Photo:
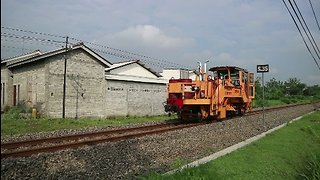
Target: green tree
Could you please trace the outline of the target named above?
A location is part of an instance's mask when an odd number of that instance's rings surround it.
[[[257,77],[255,83],[255,99],[258,100],[262,99],[262,91],[261,78],[259,77]]]
[[[257,106],[258,107],[263,105],[263,100],[262,102],[263,97],[262,88],[261,82],[261,78],[259,77],[257,77],[255,83],[255,93],[254,106]]]
[[[274,78],[270,79],[266,84],[265,88],[266,94],[266,98],[269,99],[279,99],[284,96],[285,92],[285,86],[283,85],[284,83],[280,81],[278,81]]]
[[[320,97],[320,86],[318,85],[312,85],[314,86],[309,86],[304,89],[303,91],[303,95],[306,96],[311,96]]]
[[[306,87],[306,85],[300,82],[300,80],[296,78],[289,78],[288,80],[284,82],[284,85],[286,89],[286,94],[291,96],[292,95],[303,95],[303,91]]]

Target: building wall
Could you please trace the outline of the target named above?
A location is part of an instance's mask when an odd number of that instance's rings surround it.
[[[12,86],[13,78],[11,77],[12,73],[11,72],[5,65],[6,64],[1,64],[1,104],[1,111],[3,111],[6,106],[12,106],[13,104],[12,90]]]
[[[127,115],[131,116],[138,115],[136,116],[147,115],[160,115],[165,113],[164,108],[162,103],[166,100],[166,84],[160,84],[142,83],[136,82],[116,81],[108,80],[106,86],[106,102],[105,106],[106,112],[106,116],[127,116]]]
[[[176,69],[164,69],[162,73],[160,73],[163,77],[163,78],[168,80],[172,78],[175,79],[189,79],[191,74],[189,71],[190,70]]]
[[[45,70],[45,61],[39,61],[34,63],[29,65],[29,64],[22,66],[18,68],[11,68],[12,73],[13,77],[12,87],[13,89],[11,94],[13,99],[17,103],[12,105],[20,105],[24,107],[36,107],[40,113],[44,113],[46,107],[45,88],[45,77],[46,79]]]
[[[69,51],[66,55],[67,63],[66,100],[66,117],[99,117],[137,115],[157,115],[164,114],[164,108],[162,103],[166,100],[166,84],[134,82],[130,81],[108,80],[105,79],[105,70],[106,66],[82,49]],[[64,55],[60,54],[27,64],[18,66],[9,70],[4,66],[1,67],[1,83],[5,83],[5,99],[4,103],[13,106],[13,86],[16,85],[17,97],[16,101],[29,107],[36,107],[41,114],[52,117],[62,117],[63,87],[64,61]],[[1,103],[1,110],[4,107]]]
[[[96,60],[89,54],[82,50],[78,49],[67,53],[67,69],[66,92],[66,117],[103,117],[105,113],[104,105],[105,101],[105,85],[104,72],[105,66]],[[48,107],[47,116],[62,117],[63,89],[64,60],[63,55],[55,56],[55,59],[50,61],[48,65],[48,92],[47,96],[48,102]]]

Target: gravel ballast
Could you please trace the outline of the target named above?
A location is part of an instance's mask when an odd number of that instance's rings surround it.
[[[216,123],[208,124],[191,128],[174,131],[161,134],[116,142],[84,147],[78,149],[66,150],[54,153],[40,154],[25,158],[13,158],[1,159],[1,178],[4,179],[134,179],[142,175],[151,171],[156,171],[162,173],[178,167],[174,165],[178,162],[188,163],[216,152],[254,136],[309,112],[315,109],[313,105],[303,105],[266,113],[264,122],[261,115],[245,116]]]

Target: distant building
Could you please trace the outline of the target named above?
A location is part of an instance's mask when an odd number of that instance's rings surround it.
[[[167,80],[172,79],[190,79],[195,80],[196,76],[195,72],[190,70],[184,69],[164,69],[162,73],[160,73],[163,77],[163,78]]]
[[[66,102],[66,117],[101,117],[116,116],[139,115],[157,115],[165,113],[162,103],[166,98],[166,82],[159,74],[148,68],[138,60],[116,63],[111,63],[99,55],[83,44],[79,44],[69,48],[67,53],[64,48],[45,53],[38,51],[1,61],[1,111],[6,106],[14,106],[19,105],[27,108],[34,107],[43,115],[53,117],[62,117],[64,66],[64,58],[67,59]]]

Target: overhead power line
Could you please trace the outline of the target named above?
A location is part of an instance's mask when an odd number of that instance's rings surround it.
[[[319,70],[320,70],[320,67],[317,61],[313,55],[308,45],[307,44],[305,39],[304,36],[303,36],[301,31],[294,17],[289,9],[289,8],[285,2],[284,0],[281,1],[284,3],[284,4],[291,17],[294,22],[294,23],[296,26],[302,38],[304,43],[307,48],[308,51],[314,60]],[[290,4],[292,2],[289,0]]]
[[[102,45],[99,44],[86,41],[78,40],[80,39],[70,38],[71,39],[76,41],[80,41],[85,43],[88,44],[104,48],[115,51],[128,54],[142,58],[158,61],[162,61],[161,62],[170,64],[176,67],[182,67],[180,66],[186,67],[188,67],[183,65],[176,63],[160,59],[151,57],[149,56],[143,55],[136,53],[131,52],[124,50],[119,49],[117,48],[113,48],[108,46]]]
[[[314,17],[319,30],[320,32],[320,28],[319,23],[317,19],[316,15],[314,11],[313,4],[312,6],[311,0],[309,0],[310,5],[313,12]]]
[[[58,43],[64,43],[64,41],[60,41],[48,39],[41,38],[29,36],[24,36],[8,33],[1,33],[1,36],[4,37],[14,38],[26,40],[31,40],[43,42]]]
[[[65,39],[67,37],[63,36],[57,35],[46,33],[32,31],[19,29],[18,28],[4,27],[3,26],[0,28],[9,30],[14,31],[23,32],[35,34],[40,35],[42,35],[54,37],[61,38]]]
[[[98,49],[94,48],[90,48],[93,49],[95,51],[100,52],[105,54],[114,56],[127,59],[136,59],[132,56],[119,54],[119,53],[105,51]],[[167,65],[163,63],[159,62],[143,61],[145,63],[160,67],[164,68],[168,66]]]
[[[309,40],[311,44],[319,59],[320,60],[319,52],[320,54],[320,52],[318,47],[314,39],[312,34],[309,29],[309,28],[304,19],[301,13],[299,8],[296,3],[295,0],[293,0],[294,3],[296,8],[297,8],[298,11],[300,16],[302,19],[306,28],[307,28],[308,32],[308,33],[306,31],[300,19],[292,5],[290,0],[289,1],[296,15],[297,16],[300,23],[303,28],[303,29]],[[310,39],[311,36],[312,42]],[[309,33],[309,35],[307,34]],[[310,37],[308,36],[310,35]]]
[[[82,42],[83,42],[88,45],[90,48],[103,53],[109,55],[122,58],[131,59],[138,59],[144,62],[145,63],[165,68],[168,67],[175,67],[191,69],[190,67],[173,62],[140,54],[131,52],[124,50],[103,45],[86,41],[85,41],[70,37],[69,40],[73,41]],[[56,35],[52,34],[32,31],[19,29],[18,28],[4,27],[0,27],[5,30],[12,31],[20,32],[30,34],[31,34],[54,37],[59,39],[45,38],[43,38],[26,35],[22,35],[11,33],[7,33],[5,32],[1,33],[1,37],[5,39],[5,41],[9,41],[8,38],[11,39],[19,39],[23,41],[24,42],[31,41],[49,44],[50,45],[55,45],[55,46],[59,45],[59,47],[65,43],[64,38],[65,40],[65,36]],[[91,47],[90,46],[95,46],[99,48],[101,48],[99,49]],[[69,42],[69,44],[74,44],[71,42]],[[103,50],[99,50],[102,48]]]

